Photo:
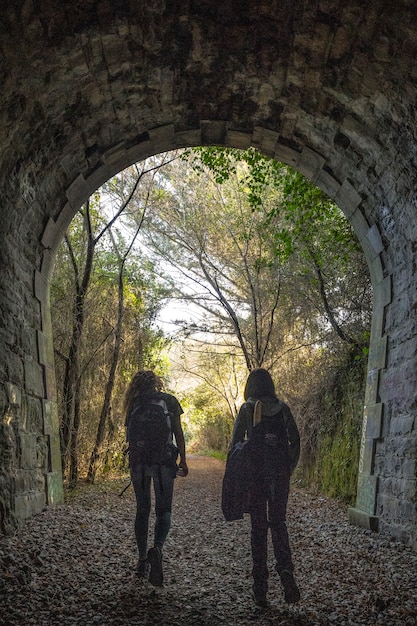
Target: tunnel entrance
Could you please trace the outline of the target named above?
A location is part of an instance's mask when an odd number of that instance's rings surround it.
[[[214,145],[244,148],[251,146],[303,173],[337,203],[355,229],[367,258],[374,290],[374,312],[369,359],[357,507],[351,511],[352,522],[379,529],[416,547],[416,339],[417,275],[414,270],[417,227],[415,216],[416,161],[415,60],[417,39],[413,5],[403,0],[394,11],[381,0],[351,7],[332,0],[321,6],[290,2],[263,4],[249,0],[242,7],[233,1],[199,3],[179,2],[86,3],[75,10],[72,4],[31,3],[21,0],[5,7],[0,42],[5,62],[2,66],[0,191],[2,226],[0,234],[0,313],[1,317],[0,392],[2,410],[1,529],[9,528],[13,518],[21,519],[61,499],[62,495],[48,292],[54,252],[78,207],[110,176],[145,157],[184,146]]]

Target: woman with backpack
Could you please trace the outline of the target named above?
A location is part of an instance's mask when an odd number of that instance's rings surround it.
[[[162,392],[163,382],[152,370],[141,370],[134,375],[126,392],[124,404],[126,415],[126,436],[129,446],[129,462],[132,483],[135,491],[136,501],[135,534],[139,555],[136,571],[137,576],[141,578],[149,577],[149,582],[155,586],[163,587],[162,550],[171,525],[171,514],[174,480],[178,469],[183,477],[188,474],[186,459],[184,436],[180,418],[183,411],[178,401],[173,395]],[[151,507],[151,481],[154,489],[156,518],[155,522],[153,547],[147,550],[150,511]],[[178,467],[176,463],[179,453],[180,459]],[[172,443],[174,435],[176,446]]]
[[[253,595],[255,603],[262,608],[268,606],[267,597],[268,585],[267,548],[268,528],[270,528],[276,564],[275,568],[280,577],[286,603],[296,603],[300,598],[300,593],[294,578],[294,570],[286,522],[286,511],[289,492],[290,477],[298,462],[300,451],[300,439],[298,429],[289,407],[276,396],[273,380],[267,370],[258,367],[249,373],[244,392],[245,403],[240,408],[235,424],[232,439],[232,446],[247,439],[247,453],[250,459],[251,475],[248,493],[247,511],[251,518],[251,546],[253,566]]]

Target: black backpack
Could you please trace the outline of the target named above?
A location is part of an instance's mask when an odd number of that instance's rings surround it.
[[[140,465],[168,465],[175,464],[176,458],[176,449],[172,442],[172,436],[171,415],[164,400],[157,398],[150,398],[134,405],[127,418],[127,438],[129,446],[129,463],[131,468]]]
[[[247,442],[245,454],[248,456],[248,460],[253,472],[253,478],[256,483],[259,479],[266,480],[276,479],[281,473],[289,471],[289,447],[288,436],[284,420],[282,408],[277,414],[270,416],[263,415],[261,421],[253,427],[252,432]]]

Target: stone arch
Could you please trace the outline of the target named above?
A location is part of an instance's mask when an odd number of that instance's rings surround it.
[[[377,224],[369,225],[361,207],[362,199],[348,180],[338,182],[324,167],[326,158],[306,146],[300,152],[280,143],[279,134],[260,127],[255,128],[252,134],[227,131],[227,123],[220,121],[204,121],[200,124],[205,131],[176,132],[172,125],[155,129],[147,134],[147,138],[126,150],[122,144],[102,155],[103,164],[89,176],[79,175],[66,192],[67,202],[55,220],[50,218],[42,235],[41,241],[43,248],[40,266],[36,271],[34,284],[35,294],[40,303],[44,332],[42,336],[44,360],[41,364],[45,369],[46,380],[54,378],[53,348],[49,308],[48,287],[55,252],[76,212],[94,191],[112,176],[133,163],[159,152],[192,145],[202,145],[203,139],[210,144],[219,143],[220,137],[224,146],[244,149],[252,145],[265,154],[298,170],[319,187],[338,204],[353,227],[360,241],[368,262],[374,293],[374,308],[363,424],[357,500],[357,508],[349,511],[351,522],[376,530],[378,526],[378,518],[376,514],[378,490],[377,485],[378,478],[374,471],[376,443],[382,436],[382,406],[379,395],[380,372],[385,368],[387,345],[387,337],[384,333],[384,310],[391,300],[391,276],[384,273],[382,259],[383,245]],[[50,431],[58,435],[58,423],[54,396],[44,400],[45,423],[51,422]],[[50,503],[55,499],[54,491],[59,491],[59,466],[55,461],[53,477],[48,486]],[[53,383],[45,388],[55,389]]]
[[[79,205],[108,177],[133,162],[173,147],[214,144],[241,147],[251,145],[304,173],[335,200],[353,224],[367,256],[374,287],[375,308],[362,445],[361,468],[357,507],[350,512],[351,520],[386,531],[417,547],[417,403],[415,391],[417,383],[417,271],[416,169],[417,83],[416,78],[417,33],[414,2],[398,0],[395,11],[383,0],[342,3],[338,0],[315,3],[293,0],[262,2],[256,0],[150,1],[122,3],[98,0],[81,3],[16,0],[3,10],[0,37],[2,92],[0,96],[0,322],[0,527],[7,528],[13,515],[20,519],[61,498],[54,382],[48,312],[48,281],[55,245]]]

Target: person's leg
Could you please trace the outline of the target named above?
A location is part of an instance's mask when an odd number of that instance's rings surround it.
[[[155,512],[156,516],[154,538],[154,545],[162,549],[169,532],[171,524],[171,515],[173,492],[174,478],[172,468],[165,466],[160,466],[154,476],[155,504]]]
[[[267,535],[268,531],[267,510],[267,502],[261,489],[251,495],[250,507],[251,527],[251,545],[253,568],[252,567],[253,585],[253,590],[256,603],[262,606],[266,606],[266,596],[268,589],[268,578],[269,576],[267,564]]]
[[[135,535],[139,556],[139,561],[137,567],[137,574],[140,576],[146,576],[147,570],[147,548],[148,538],[149,520],[151,505],[151,490],[150,492],[151,477],[146,475],[143,467],[139,466],[132,471],[132,483],[134,488],[136,499]]]
[[[151,569],[150,568],[149,581],[156,586],[163,586],[162,550],[170,529],[171,523],[171,514],[174,477],[172,468],[164,466],[159,466],[152,468],[155,496],[155,511],[156,517],[154,533],[154,547],[148,551],[148,559]]]
[[[297,602],[300,598],[300,594],[294,578],[294,567],[293,563],[286,520],[286,513],[289,491],[289,475],[281,475],[270,487],[268,506],[269,525],[271,529],[271,533],[276,564],[276,570],[280,576],[285,595],[285,600],[289,603]]]

